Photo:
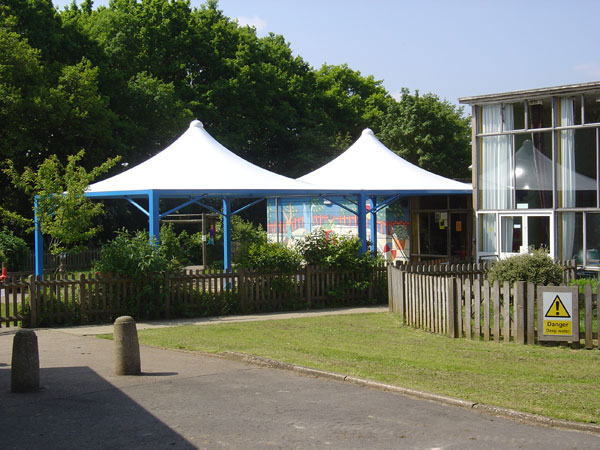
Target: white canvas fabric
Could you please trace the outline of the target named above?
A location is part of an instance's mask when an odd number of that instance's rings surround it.
[[[218,142],[204,129],[201,121],[193,120],[189,127],[175,142],[153,157],[126,171],[105,180],[92,184],[87,192],[92,193],[103,193],[154,190],[176,190],[233,192],[240,191],[279,191],[294,190],[305,191],[312,188],[305,183],[268,171],[253,164],[236,155]]]
[[[405,160],[384,146],[375,136],[372,130],[366,128],[359,139],[342,154],[329,163],[314,171],[297,179],[326,189],[355,191],[359,190],[373,192],[398,192],[407,191],[429,193],[433,193],[437,191],[452,192],[472,192],[471,184],[458,182],[435,174],[425,170]]]

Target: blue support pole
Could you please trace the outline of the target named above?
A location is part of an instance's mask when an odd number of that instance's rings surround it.
[[[34,200],[34,223],[35,227],[34,232],[34,242],[35,268],[34,266],[36,276],[43,277],[44,271],[44,252],[43,237],[41,233],[37,210],[38,210],[38,201],[36,197]]]
[[[149,234],[151,238],[154,238],[156,243],[159,244],[160,234],[160,224],[159,220],[160,216],[159,207],[159,201],[160,195],[153,190],[148,193],[149,204],[148,208],[149,216]]]
[[[362,254],[367,251],[366,226],[366,196],[363,192],[357,196],[358,203],[357,214],[358,235],[361,245],[359,253]]]
[[[224,197],[223,202],[223,208],[222,212],[223,222],[223,231],[224,263],[224,270],[231,270],[231,210],[230,199]]]
[[[377,255],[377,201],[375,196],[370,198],[371,202],[371,211],[370,209],[371,217],[371,231],[372,251],[373,255]]]

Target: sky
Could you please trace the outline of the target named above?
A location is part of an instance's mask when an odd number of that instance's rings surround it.
[[[219,7],[228,17],[256,27],[259,37],[270,32],[283,35],[293,51],[317,70],[324,63],[336,65],[346,63],[364,76],[373,75],[393,95],[397,96],[402,88],[423,93],[431,92],[454,104],[462,97],[579,83],[600,80],[600,40],[597,33],[600,14],[600,1],[592,0],[375,0],[219,0]],[[73,0],[53,0],[54,5],[62,7]],[[108,0],[94,0],[94,7],[108,4]],[[199,7],[204,0],[191,0],[192,6]]]

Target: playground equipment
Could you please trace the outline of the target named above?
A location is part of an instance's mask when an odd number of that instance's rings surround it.
[[[6,263],[2,263],[2,271],[0,277],[0,283],[4,282],[6,280],[7,276],[7,272]]]

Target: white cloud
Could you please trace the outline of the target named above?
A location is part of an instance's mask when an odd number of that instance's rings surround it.
[[[252,27],[255,27],[257,32],[261,32],[265,29],[267,25],[267,21],[261,18],[256,15],[251,16],[253,17],[249,17],[241,16],[237,17],[238,24],[241,26],[245,26],[248,25]]]
[[[575,72],[580,72],[588,76],[592,77],[596,79],[600,79],[600,63],[595,62],[580,64],[574,67]]]

